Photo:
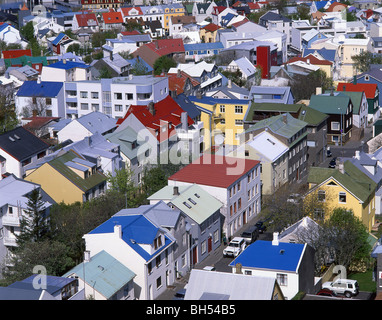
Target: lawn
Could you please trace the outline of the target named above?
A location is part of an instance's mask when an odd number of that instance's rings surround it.
[[[359,289],[360,291],[369,292],[375,292],[376,290],[376,282],[372,280],[372,271],[371,270],[364,273],[357,273],[351,274],[347,277],[350,279],[353,279],[358,281],[359,285]]]

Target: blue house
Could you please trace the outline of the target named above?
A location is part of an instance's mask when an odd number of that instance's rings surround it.
[[[252,86],[249,93],[250,97],[254,102],[259,103],[277,103],[290,104],[294,104],[294,97],[290,87],[262,86]]]
[[[307,293],[314,293],[315,289],[314,278],[314,249],[307,244],[279,242],[278,233],[273,233],[274,237],[272,241],[258,240],[253,243],[249,246],[236,258],[228,265],[232,268],[234,273],[241,273],[250,276],[260,276],[276,278],[279,285],[284,295],[287,300],[291,299],[300,291]]]
[[[205,57],[209,57],[214,55],[218,55],[222,49],[224,49],[223,43],[219,42],[215,42],[213,43],[200,43],[188,44],[184,44],[185,54],[186,61],[187,60],[191,60],[198,61],[203,58]]]
[[[312,43],[318,40],[327,39],[328,37],[323,33],[315,29],[312,29],[304,35],[301,40],[301,43],[302,49],[310,48]]]

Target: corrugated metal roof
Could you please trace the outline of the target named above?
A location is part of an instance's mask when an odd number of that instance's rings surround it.
[[[185,296],[185,300],[202,300],[206,298],[224,300],[272,300],[276,282],[276,279],[271,277],[265,277],[251,276],[240,274],[193,269],[191,272]]]
[[[104,250],[91,257],[91,261],[82,263],[78,265],[66,273],[63,277],[68,277],[74,273],[101,294],[107,299],[111,298],[116,293],[137,275],[105,251]]]

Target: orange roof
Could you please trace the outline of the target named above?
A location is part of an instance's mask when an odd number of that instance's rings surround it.
[[[106,12],[104,13],[103,14],[103,20],[105,24],[112,24],[119,23],[123,23],[123,20],[121,12]]]
[[[125,7],[121,8],[121,10],[124,16],[128,16],[130,15],[130,11],[134,9],[138,11],[138,15],[142,15],[143,14],[141,8],[139,7]]]
[[[247,4],[250,10],[260,9],[260,5],[256,2],[257,3],[252,2],[248,2]]]
[[[360,92],[365,92],[366,98],[370,99],[374,99],[377,89],[377,84],[367,83],[355,83],[357,84],[351,83],[339,83],[337,87],[337,91],[341,91]]]
[[[179,70],[179,74],[177,73],[169,73],[166,75],[161,75],[161,77],[166,76],[168,77],[169,85],[169,90],[174,92],[174,91],[178,94],[184,93],[184,89],[187,79],[190,79],[192,85],[195,86],[199,85],[200,83],[196,80],[184,72]]]
[[[344,9],[345,8],[347,8],[347,5],[342,3],[336,2],[332,3],[328,8],[328,9],[325,10],[328,12],[338,12]]]

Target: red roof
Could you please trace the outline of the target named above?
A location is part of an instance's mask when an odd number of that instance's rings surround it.
[[[106,12],[104,13],[103,14],[103,20],[105,24],[112,24],[119,23],[123,23],[123,20],[121,12]]]
[[[15,50],[10,50],[2,51],[3,57],[5,59],[17,58],[25,55],[26,56],[32,56],[31,49],[25,49],[27,50],[19,49],[13,49]]]
[[[222,27],[220,27],[217,25],[213,23],[211,23],[202,28],[203,29],[207,30],[208,31],[213,32],[221,28]]]
[[[213,10],[212,14],[215,15],[217,15],[226,9],[228,7],[222,6],[215,6],[213,9]]]
[[[232,26],[236,28],[250,21],[246,18],[238,22],[232,24]]]
[[[156,53],[161,56],[166,55],[177,52],[185,52],[185,51],[182,38],[177,38],[179,39],[161,39],[155,40],[150,43],[145,44],[145,47],[146,46]]]
[[[341,91],[360,92],[365,92],[366,98],[370,99],[374,99],[377,89],[377,84],[367,83],[356,83],[358,84],[350,83],[339,83],[337,87],[337,91]]]
[[[217,155],[205,154],[177,172],[168,178],[168,180],[198,184],[224,188],[227,188],[233,184],[255,167],[259,165],[260,161],[241,158],[236,158]]]
[[[143,13],[140,7],[123,7],[125,8],[121,8],[121,10],[124,16],[130,16],[130,11],[134,9],[138,11],[138,15],[143,15]],[[131,16],[136,16],[135,14]]]
[[[331,61],[318,59],[318,58],[311,54],[310,54],[305,57],[294,57],[290,59],[287,63],[289,63],[299,61],[308,62],[313,65],[332,65],[332,63]]]
[[[143,105],[134,105],[130,106],[124,118],[117,121],[117,125],[119,125],[132,114],[155,136],[156,136],[159,142],[162,142],[168,139],[172,136],[176,134],[175,127],[181,125],[181,115],[184,111],[175,101],[169,94],[166,98],[154,104],[155,113],[153,114],[149,111],[149,106]],[[194,122],[188,115],[188,126],[192,125]],[[163,133],[160,129],[166,126],[168,130]],[[171,122],[171,128],[168,126]]]
[[[141,33],[137,30],[133,30],[131,31],[123,31],[120,33],[124,36],[133,35],[137,35]]]
[[[256,2],[257,3],[252,2],[248,2],[247,4],[250,10],[253,10],[260,9],[260,5]]]
[[[186,84],[187,79],[190,79],[191,85],[196,86],[200,84],[199,82],[184,72],[179,70],[180,74],[176,73],[169,73],[166,75],[161,75],[161,77],[166,76],[168,77],[169,86],[169,90],[178,93],[176,94],[180,94],[184,92],[185,82]]]
[[[98,21],[95,14],[93,13],[81,13],[83,14],[78,14],[74,16],[76,17],[79,27],[97,26],[98,25]]]

